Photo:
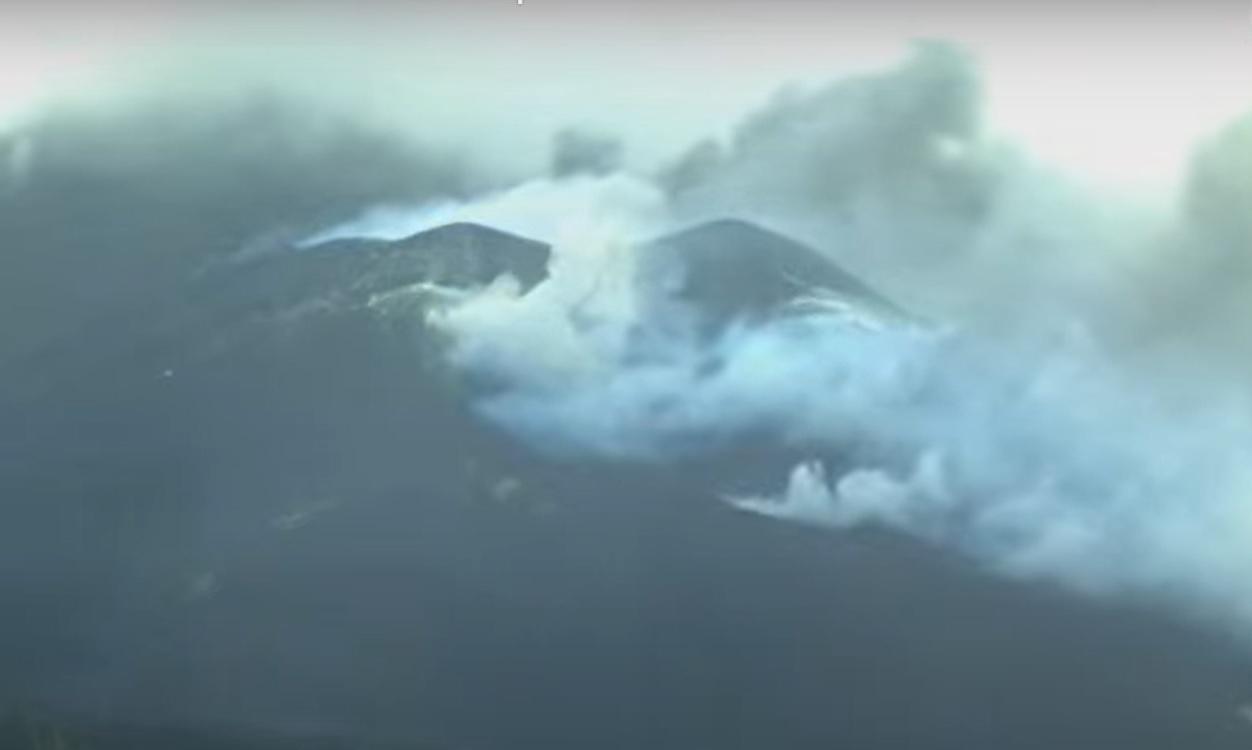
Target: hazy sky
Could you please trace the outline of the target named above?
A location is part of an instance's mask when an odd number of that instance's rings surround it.
[[[234,69],[275,76],[310,93],[338,98],[363,111],[414,123],[414,128],[480,141],[479,147],[516,156],[541,147],[551,130],[571,122],[619,132],[628,137],[634,158],[646,161],[667,157],[695,138],[722,130],[787,80],[816,81],[897,59],[907,39],[930,35],[960,41],[982,61],[991,127],[1021,140],[1040,158],[1097,181],[1141,190],[1171,183],[1195,141],[1252,106],[1252,10],[1246,3],[1218,0],[1196,3],[855,3],[732,0],[672,3],[643,0],[476,0],[472,2],[243,4],[116,3],[7,6],[0,12],[0,118],[12,118],[54,91],[82,89],[113,64],[128,60],[133,70],[225,80]],[[171,55],[198,61],[196,65],[173,65]]]

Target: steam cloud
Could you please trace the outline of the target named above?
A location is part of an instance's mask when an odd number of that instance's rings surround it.
[[[897,70],[845,80],[815,92],[788,92],[746,121],[727,143],[704,143],[655,175],[606,174],[619,148],[611,140],[564,138],[556,175],[467,202],[378,209],[311,239],[345,236],[398,237],[454,219],[479,221],[556,242],[550,278],[525,296],[507,279],[433,314],[432,322],[452,335],[451,361],[503,385],[477,401],[479,412],[548,453],[670,463],[748,436],[766,434],[793,453],[808,455],[777,495],[726,497],[743,511],[836,528],[881,524],[960,551],[1007,575],[1053,580],[1082,591],[1167,599],[1195,614],[1223,618],[1242,631],[1252,622],[1252,483],[1245,454],[1252,432],[1238,368],[1225,361],[1230,351],[1249,351],[1231,318],[1245,292],[1223,269],[1245,267],[1252,244],[1247,224],[1250,120],[1230,130],[1200,154],[1180,226],[1125,217],[980,134],[976,77],[968,60],[944,46],[927,45]],[[749,218],[811,241],[938,324],[889,322],[854,306],[733,324],[709,341],[684,323],[695,313],[667,295],[667,281],[641,269],[640,243],[660,232],[723,214]],[[1201,341],[1170,333],[1171,312],[1207,295]]]
[[[86,118],[52,116],[0,145],[0,218],[12,250],[0,290],[0,358],[7,366],[3,395],[18,400],[25,382],[13,364],[38,353],[38,344],[82,330],[119,299],[162,300],[186,273],[226,258],[280,249],[286,238],[320,225],[302,244],[356,236],[396,239],[451,221],[475,221],[554,243],[550,278],[524,295],[508,278],[431,314],[433,324],[451,335],[451,362],[498,385],[475,403],[479,412],[550,455],[674,463],[761,434],[803,459],[772,493],[745,494],[726,477],[726,501],[749,512],[834,528],[879,523],[958,550],[1006,574],[1055,580],[1084,591],[1163,598],[1246,630],[1252,610],[1252,512],[1249,508],[1247,379],[1252,373],[1252,342],[1244,331],[1252,240],[1252,116],[1233,124],[1199,149],[1176,223],[1113,210],[1114,201],[1083,193],[981,130],[977,76],[969,59],[948,47],[928,43],[896,69],[781,94],[722,141],[703,142],[651,174],[622,170],[623,145],[607,135],[565,131],[555,141],[550,173],[507,188],[463,165],[263,96],[204,118],[186,118],[162,102]],[[695,313],[667,294],[669,280],[641,262],[641,243],[673,230],[721,215],[745,218],[806,240],[930,323],[889,321],[851,304],[732,325],[709,340],[689,325]],[[374,206],[350,222],[336,223],[359,206]]]

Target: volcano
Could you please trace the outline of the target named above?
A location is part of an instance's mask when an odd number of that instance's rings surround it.
[[[671,289],[678,297],[702,310],[711,318],[724,321],[748,314],[761,315],[806,300],[817,298],[837,298],[873,314],[899,319],[905,317],[902,310],[863,282],[814,250],[784,236],[741,220],[723,219],[702,224],[652,241],[645,246],[643,264],[653,274],[671,276]]]
[[[1130,605],[1099,604],[1042,586],[999,581],[946,553],[879,530],[832,535],[743,513],[721,501],[709,476],[744,463],[744,455],[708,455],[698,467],[547,459],[479,418],[422,313],[441,301],[511,275],[525,294],[545,283],[550,247],[488,227],[457,223],[394,242],[346,240],[203,267],[148,310],[119,309],[7,367],[0,490],[6,509],[0,532],[0,705],[13,705],[24,721],[96,747],[329,747],[663,749],[720,748],[1244,748],[1249,734],[1236,712],[1252,688],[1248,661],[1240,650]],[[894,304],[811,248],[752,224],[720,220],[645,243],[641,277],[696,308],[714,326],[784,312],[808,298],[834,299],[884,321],[905,317]]]

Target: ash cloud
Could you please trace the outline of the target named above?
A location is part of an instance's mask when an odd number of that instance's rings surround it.
[[[1207,319],[1213,337],[1191,349],[1193,360],[1216,361],[1239,339],[1232,309],[1242,297],[1222,291],[1221,269],[1237,268],[1246,252],[1246,126],[1235,126],[1198,155],[1181,225],[1119,209],[1115,197],[1085,192],[1009,146],[982,134],[976,66],[959,51],[929,42],[894,70],[842,80],[812,92],[788,91],[744,121],[727,142],[701,143],[659,174],[539,181],[507,192],[519,213],[578,217],[545,231],[557,241],[551,278],[527,296],[501,283],[432,318],[452,336],[451,360],[466,371],[491,373],[507,385],[477,402],[478,412],[545,452],[561,455],[675,463],[762,432],[794,454],[809,454],[778,497],[727,495],[737,507],[775,517],[841,528],[867,524],[888,526],[962,552],[1009,576],[1049,579],[1080,591],[1162,600],[1244,632],[1252,615],[1249,486],[1244,450],[1252,434],[1238,371],[1179,367],[1156,330],[1169,316],[1145,302],[1155,280],[1194,274],[1188,251],[1211,257],[1190,287],[1166,281],[1172,311],[1216,292],[1219,306]],[[707,341],[682,324],[693,312],[666,302],[665,280],[639,281],[642,239],[725,214],[749,219],[808,240],[893,294],[930,323],[904,324],[846,312],[740,322]],[[589,195],[616,178],[661,196],[638,224],[618,205],[597,217],[595,200],[570,213],[568,196]],[[460,207],[460,215],[489,219],[494,198]],[[554,188],[568,193],[563,204],[527,199]]]
[[[1132,312],[1132,331],[1152,354],[1188,363],[1184,370],[1216,371],[1216,377],[1233,376],[1245,379],[1252,370],[1252,343],[1244,323],[1252,310],[1248,305],[1252,267],[1252,113],[1222,129],[1198,148],[1182,195],[1179,224],[1156,242],[1148,262],[1138,269],[1144,288],[1143,302]]]
[[[981,137],[979,81],[973,61],[954,47],[926,42],[895,69],[847,78],[813,90],[785,89],[763,108],[744,119],[725,144],[713,140],[697,145],[664,172],[661,179],[671,190],[677,212],[693,219],[731,214],[783,225],[873,277],[893,272],[888,280],[900,286],[902,273],[920,274],[959,262],[972,251],[978,232],[996,209],[993,203],[1007,175]]]
[[[596,176],[604,176],[620,170],[623,164],[624,146],[621,140],[613,136],[573,129],[559,131],[554,138],[552,164],[552,177],[560,178],[581,174]]]

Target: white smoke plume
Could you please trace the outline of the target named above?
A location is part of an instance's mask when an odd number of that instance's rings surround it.
[[[446,200],[414,206],[393,205],[371,208],[350,221],[311,235],[298,243],[302,248],[346,238],[364,238],[384,240],[398,240],[429,229],[454,222],[480,223],[529,237],[552,242],[572,226],[610,223],[620,228],[638,232],[655,232],[667,227],[664,195],[652,184],[621,174],[604,176],[572,176],[528,181],[511,188],[487,193],[472,200]]]
[[[636,175],[539,180],[474,202],[376,212],[313,239],[347,236],[398,237],[451,220],[478,221],[555,242],[550,278],[525,295],[506,279],[433,316],[431,322],[452,335],[452,362],[499,384],[477,402],[479,412],[549,454],[674,462],[753,434],[814,458],[797,466],[779,496],[727,496],[736,507],[776,518],[837,528],[878,523],[957,550],[1007,575],[1052,580],[1081,591],[1169,600],[1193,614],[1223,619],[1245,633],[1252,624],[1252,477],[1245,451],[1252,441],[1245,394],[1235,379],[1178,379],[1187,369],[1129,354],[1154,318],[1147,314],[1126,325],[1126,300],[1142,279],[1177,262],[1171,248],[1197,246],[1195,227],[1171,246],[1161,220],[1135,222],[981,139],[977,122],[977,85],[966,60],[942,48],[928,48],[898,71],[840,82],[814,95],[785,98],[748,121],[729,145],[702,145],[653,182]],[[941,323],[928,325],[882,320],[853,306],[739,322],[707,340],[684,324],[692,313],[667,293],[669,280],[641,272],[640,241],[701,218],[728,214],[756,219],[803,237],[913,302],[932,300],[935,306],[914,311]],[[1239,226],[1238,205],[1192,223]],[[1222,254],[1247,254],[1246,238],[1230,229]]]
[[[734,329],[704,348],[689,338],[661,334],[622,286],[608,290],[592,314],[584,315],[561,290],[583,288],[558,276],[532,299],[488,292],[445,314],[441,323],[456,334],[455,360],[463,367],[504,379],[506,390],[479,401],[481,412],[543,450],[568,455],[665,461],[707,452],[742,435],[769,433],[782,445],[832,458],[835,466],[867,454],[881,457],[829,477],[819,460],[797,467],[781,498],[728,498],[740,508],[790,520],[842,528],[868,523],[890,526],[970,555],[1007,574],[1058,581],[1082,591],[1168,597],[1204,615],[1233,615],[1245,626],[1252,617],[1252,510],[1246,498],[1252,483],[1245,454],[1252,432],[1242,400],[1208,399],[1203,411],[1164,404],[1161,395],[1080,342],[1059,342],[1048,351],[1028,352],[951,333],[864,328],[839,317],[820,314]]]

